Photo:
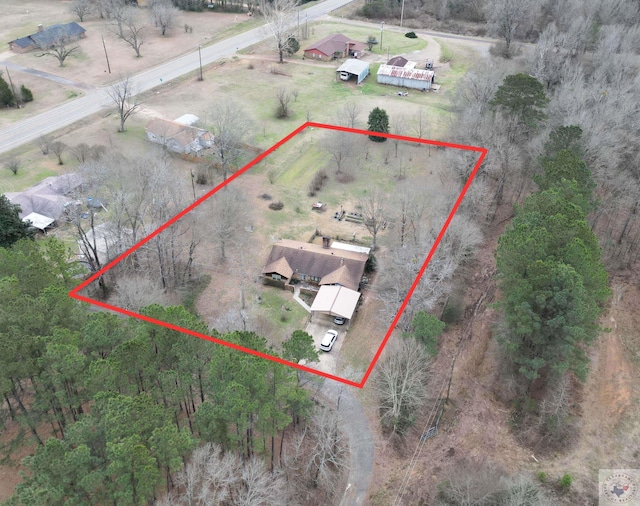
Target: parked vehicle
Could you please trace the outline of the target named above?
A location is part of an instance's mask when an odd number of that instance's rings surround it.
[[[334,318],[334,323],[337,325],[344,325],[346,321],[346,319],[338,316]]]
[[[335,330],[328,330],[325,334],[320,344],[320,349],[327,352],[331,351],[332,348],[336,340],[337,340],[338,334]]]
[[[339,74],[340,79],[344,81],[348,81],[350,79],[351,75],[350,73],[343,71],[342,70]]]

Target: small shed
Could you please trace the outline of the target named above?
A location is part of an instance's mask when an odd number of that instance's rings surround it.
[[[357,77],[357,84],[359,84],[366,78],[369,73],[369,63],[358,59],[347,59],[335,72],[342,73],[346,73]]]
[[[378,83],[414,89],[422,90],[422,91],[431,89],[435,78],[435,72],[431,70],[426,70],[420,69],[399,67],[387,65],[380,65],[377,75],[377,79]]]

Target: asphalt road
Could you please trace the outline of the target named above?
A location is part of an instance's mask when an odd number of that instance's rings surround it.
[[[82,97],[51,109],[33,117],[16,122],[0,131],[0,153],[6,152],[33,140],[79,121],[112,105],[112,101],[107,92],[108,86],[89,91]],[[195,51],[135,75],[131,79],[134,89],[139,93],[144,92],[198,69],[200,64],[198,51]],[[202,64],[206,65],[234,54],[239,50],[249,47],[269,37],[269,31],[263,26],[224,40],[201,49]],[[303,11],[308,21],[313,21],[347,4],[352,0],[326,0]],[[6,62],[0,62],[1,67]]]

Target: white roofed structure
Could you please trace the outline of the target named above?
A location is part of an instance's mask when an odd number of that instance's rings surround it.
[[[55,219],[44,215],[32,212],[21,219],[24,222],[30,222],[31,226],[32,226],[44,232],[45,230],[55,222]]]
[[[311,314],[320,313],[332,316],[339,316],[347,319],[351,319],[354,313],[361,295],[359,292],[339,285],[324,285],[320,287],[311,307]]]

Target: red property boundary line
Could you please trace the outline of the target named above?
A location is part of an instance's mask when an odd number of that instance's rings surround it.
[[[315,374],[359,388],[363,388],[372,372],[381,354],[424,273],[479,169],[487,153],[485,148],[376,132],[314,122],[306,122],[281,140],[176,215],[156,230],[113,260],[68,293],[71,298],[183,333],[244,352],[307,372]],[[187,329],[81,295],[79,292],[95,281],[136,250],[141,247],[198,206],[222,188],[246,172],[280,147],[307,128],[313,127],[370,136],[371,135],[392,139],[475,152],[479,153],[479,157],[471,173],[430,250],[395,317],[385,335],[372,361],[360,382],[353,381],[270,355]]]

